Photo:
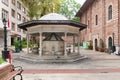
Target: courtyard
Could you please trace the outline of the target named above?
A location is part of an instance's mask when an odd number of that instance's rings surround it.
[[[119,80],[120,72],[120,65],[119,60],[120,62],[120,56],[114,55],[115,54],[103,53],[90,50],[86,50],[82,48],[80,48],[80,52],[82,56],[83,55],[87,57],[87,58],[81,60],[75,61],[77,62],[65,63],[42,63],[44,62],[38,63],[33,63],[33,62],[20,59],[19,58],[22,54],[22,56],[27,52],[25,51],[24,51],[20,53],[14,53],[12,54],[13,58],[13,64],[16,66],[22,66],[24,70],[23,74],[22,72],[23,78],[25,80],[67,80],[65,79],[72,80],[104,80]]]

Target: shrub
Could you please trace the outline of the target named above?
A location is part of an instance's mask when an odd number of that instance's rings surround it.
[[[2,58],[0,58],[0,64],[4,62],[7,62]]]

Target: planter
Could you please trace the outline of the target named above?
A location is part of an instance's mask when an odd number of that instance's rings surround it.
[[[20,48],[19,47],[15,47],[16,54],[17,53],[21,52],[20,51]]]
[[[92,50],[93,50],[93,46],[89,46],[89,49]]]
[[[104,52],[104,48],[98,48],[98,51],[103,52]]]
[[[97,51],[98,51],[98,47],[94,49],[96,50]]]
[[[109,53],[109,49],[108,48],[104,48],[104,52]]]

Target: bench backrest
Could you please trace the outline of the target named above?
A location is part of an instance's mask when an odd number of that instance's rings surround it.
[[[13,65],[10,64],[2,68],[0,68],[0,80],[5,76],[11,72],[13,71]]]

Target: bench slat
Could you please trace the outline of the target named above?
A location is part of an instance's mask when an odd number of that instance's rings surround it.
[[[8,74],[3,78],[0,80],[9,80],[16,76],[16,75],[20,73],[20,71],[14,71]]]
[[[9,80],[16,76],[16,75],[20,75],[21,76],[21,80],[22,80],[22,75],[21,74],[23,70],[22,71],[22,67],[18,66],[17,68],[19,69],[17,69],[11,64],[9,65],[7,65],[7,66],[0,69],[0,80]],[[15,71],[15,69],[16,69],[16,70]]]

